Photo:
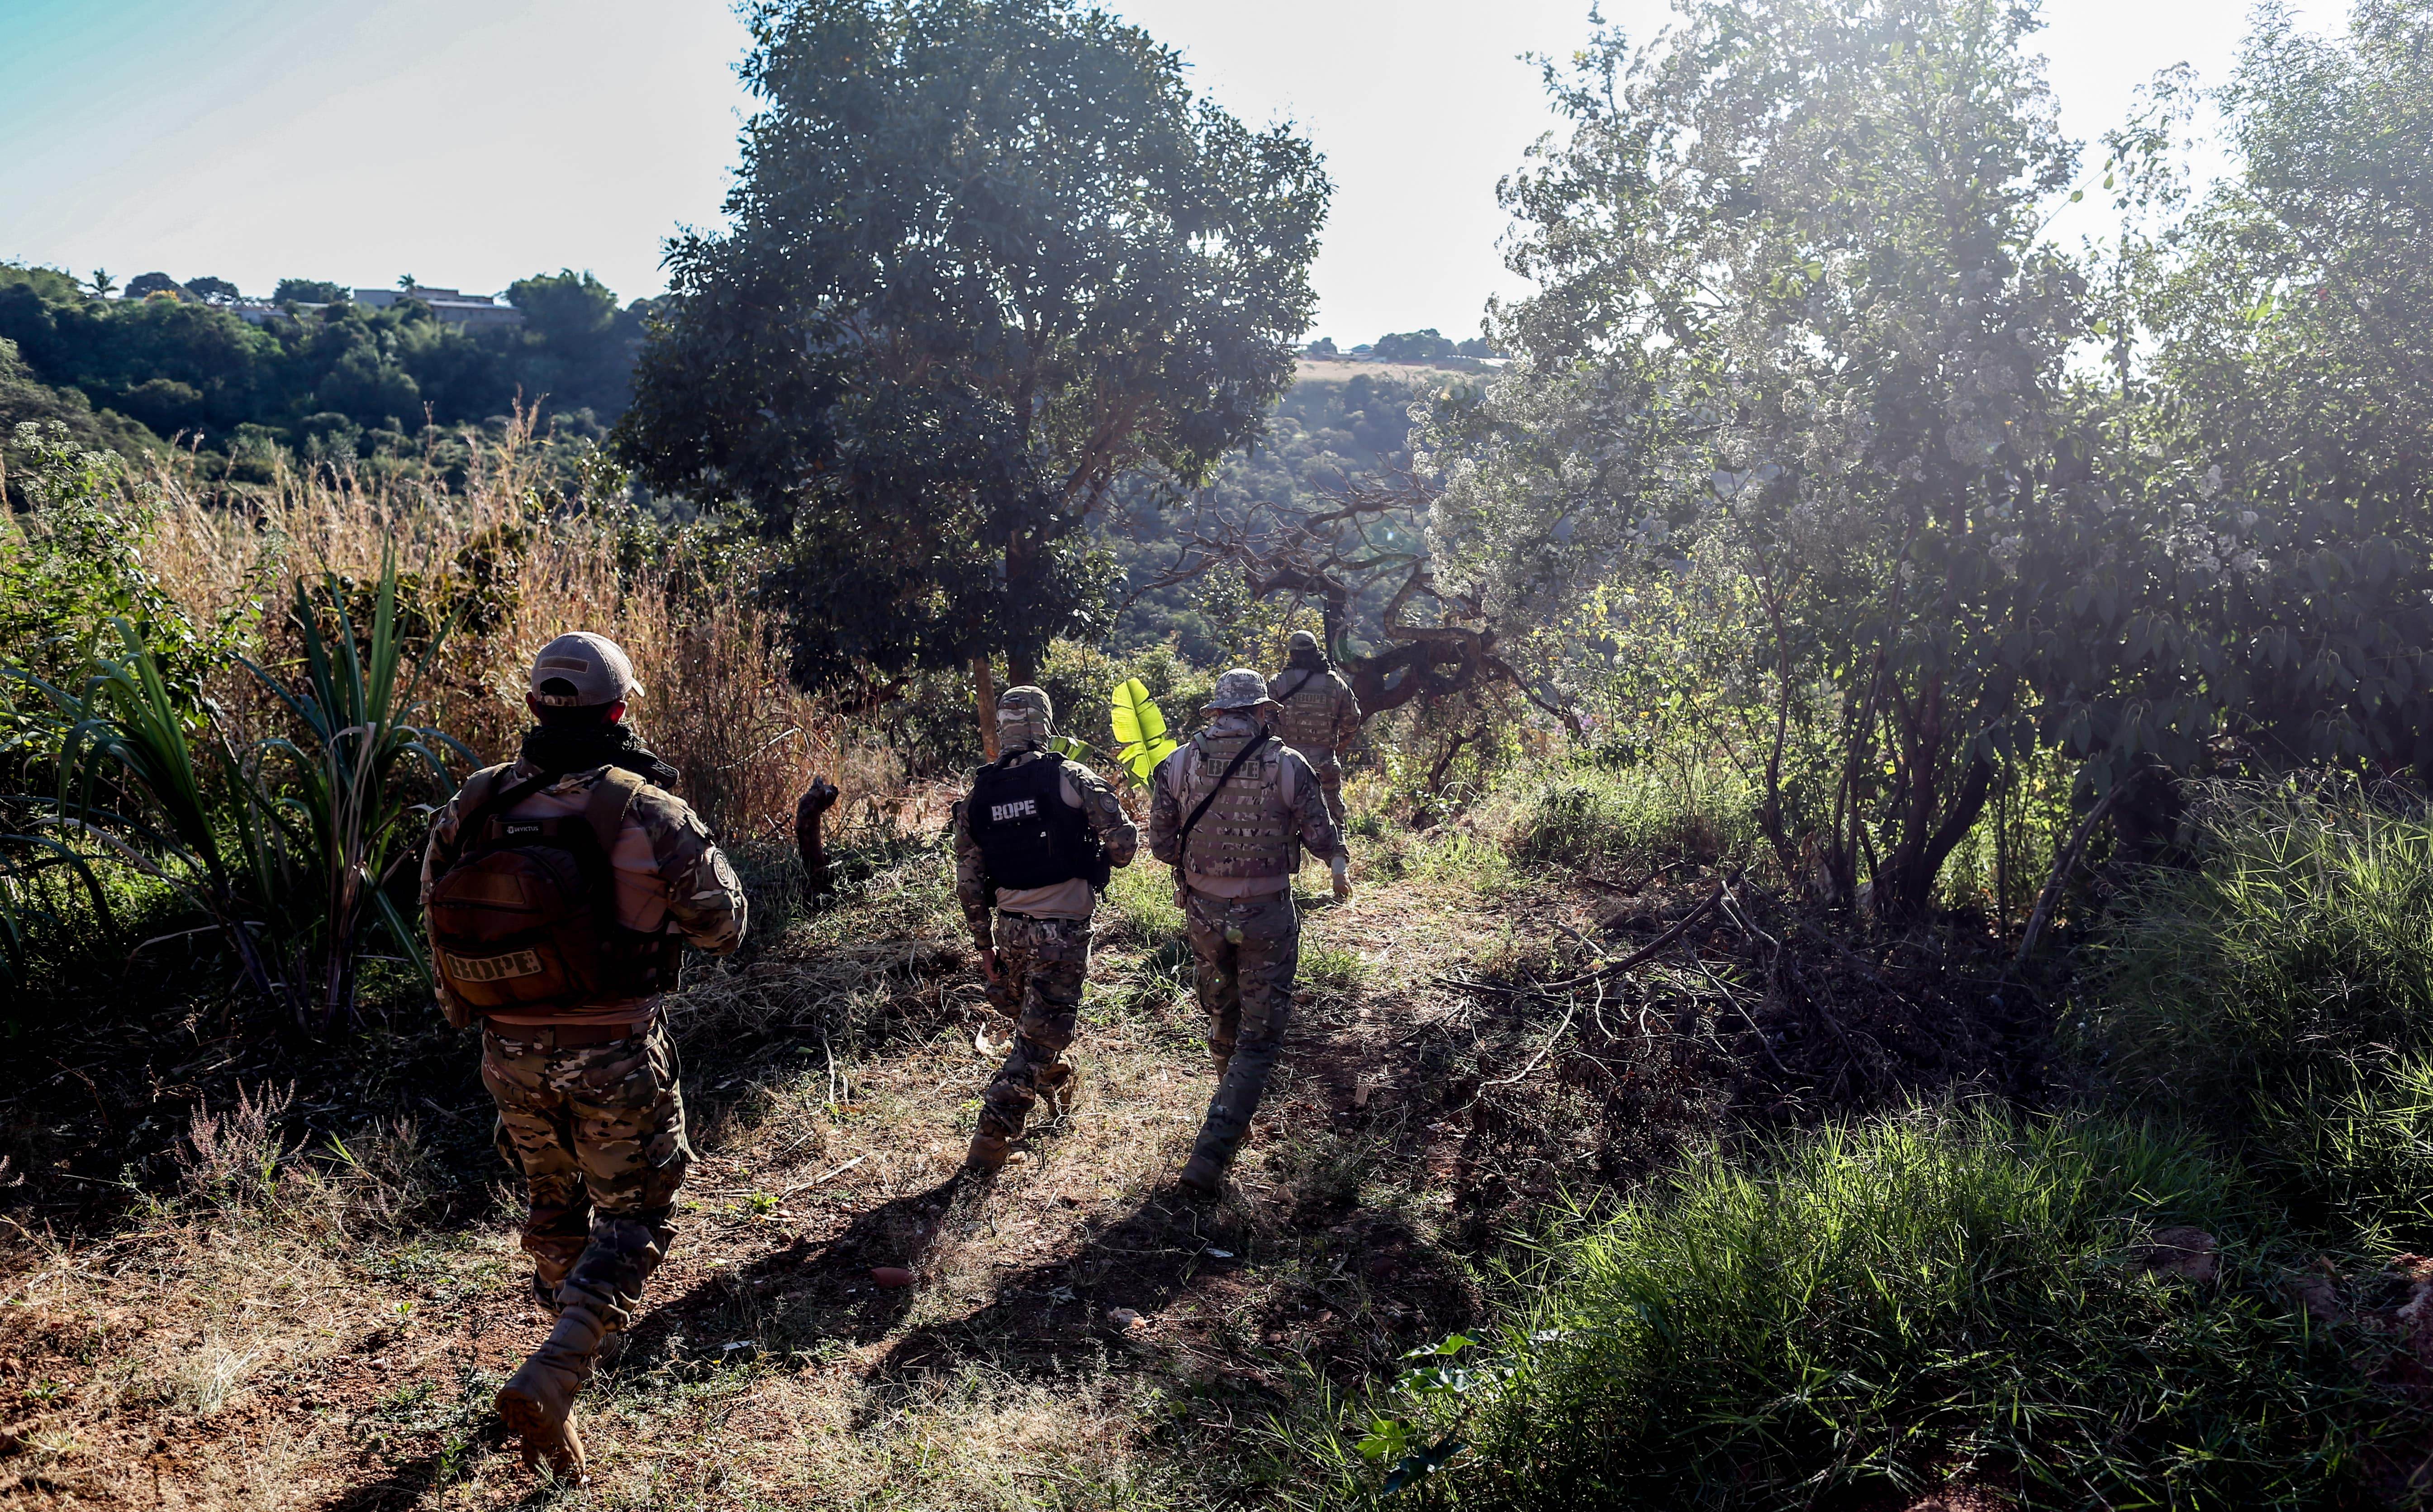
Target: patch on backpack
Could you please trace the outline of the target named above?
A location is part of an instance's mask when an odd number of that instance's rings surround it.
[[[535,951],[521,950],[496,957],[467,958],[451,954],[445,954],[449,974],[457,979],[468,983],[491,981],[541,975],[543,967]]]

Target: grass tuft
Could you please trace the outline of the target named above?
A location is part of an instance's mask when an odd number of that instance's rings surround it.
[[[2233,1175],[2186,1146],[2109,1121],[2015,1123],[1996,1113],[1945,1111],[1817,1132],[1756,1164],[1694,1161],[1602,1219],[1575,1216],[1574,1231],[1546,1246],[1538,1305],[1491,1344],[1467,1347],[1405,1379],[1404,1416],[1380,1419],[1367,1437],[1372,1458],[1424,1466],[1430,1447],[1471,1446],[1438,1483],[1454,1504],[1485,1507],[1805,1505],[1836,1494],[1912,1494],[1968,1474],[2016,1483],[2030,1504],[2138,1504],[2167,1486],[2176,1505],[2318,1506],[2356,1489],[2361,1444],[2421,1423],[2373,1388],[2288,1298],[2279,1257],[2261,1240],[2268,1215],[2240,1197]],[[2157,1226],[2200,1226],[2221,1239],[2222,1279],[2204,1285],[2145,1274],[2134,1250]]]
[[[2353,784],[2310,789],[2218,789],[2203,800],[2197,870],[2155,874],[2110,928],[2104,969],[2078,1027],[2090,1052],[2127,1100],[2172,1109],[2235,1140],[2305,1208],[2320,1207],[2357,1243],[2375,1247],[2433,1241],[2433,1150],[2422,1134],[2433,1113],[2433,828],[2420,813],[2379,807]]]

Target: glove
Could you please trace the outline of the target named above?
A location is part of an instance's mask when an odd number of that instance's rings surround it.
[[[1338,902],[1347,901],[1352,895],[1353,890],[1348,872],[1348,856],[1338,855],[1330,862],[1333,879],[1333,896]]]

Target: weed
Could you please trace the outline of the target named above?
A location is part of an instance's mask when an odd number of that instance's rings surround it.
[[[2016,1479],[2029,1503],[2115,1504],[2169,1485],[2178,1504],[2317,1505],[2356,1488],[2358,1447],[2414,1416],[2368,1385],[2288,1297],[2258,1211],[2227,1170],[2175,1143],[2108,1121],[2014,1123],[1991,1113],[1926,1113],[1818,1133],[1753,1164],[1696,1160],[1602,1219],[1581,1212],[1543,1249],[1538,1306],[1458,1368],[1435,1360],[1404,1380],[1398,1411],[1367,1425],[1372,1458],[1397,1444],[1405,1478],[1443,1464],[1456,1440],[1472,1446],[1445,1474],[1450,1500],[1481,1507],[1792,1505],[1841,1493],[1916,1493],[1961,1470]],[[2221,1238],[2225,1277],[2204,1288],[2147,1274],[2130,1259],[2142,1235],[2168,1223],[2197,1224]],[[1357,1447],[1341,1439],[1336,1463],[1356,1466]]]
[[[2433,1104],[2433,825],[2418,813],[2381,807],[2351,784],[2317,788],[2217,789],[2201,795],[2198,869],[2152,875],[2106,934],[2104,971],[2077,1025],[2083,1047],[2125,1098],[2173,1109],[2237,1141],[2304,1204],[2322,1204],[2361,1244],[2411,1243],[2433,1237],[2433,1155],[2421,1133]]]
[[[1558,769],[1522,791],[1513,832],[1514,852],[1523,859],[1552,861],[1591,869],[1616,866],[1642,871],[1683,861],[1709,861],[1745,853],[1754,838],[1750,790],[1736,773],[1718,773],[1710,763],[1688,763],[1676,768],[1651,763],[1619,770],[1586,764]]]
[[[1512,882],[1511,861],[1499,847],[1455,829],[1415,850],[1407,862],[1405,875],[1420,881],[1467,890],[1488,897],[1508,892]]]

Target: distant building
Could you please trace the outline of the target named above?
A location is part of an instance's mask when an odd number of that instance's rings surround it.
[[[386,309],[408,297],[420,300],[443,322],[470,329],[515,329],[524,324],[524,314],[490,296],[465,294],[456,289],[416,285],[411,289],[355,289],[352,293],[353,301],[373,309]]]

